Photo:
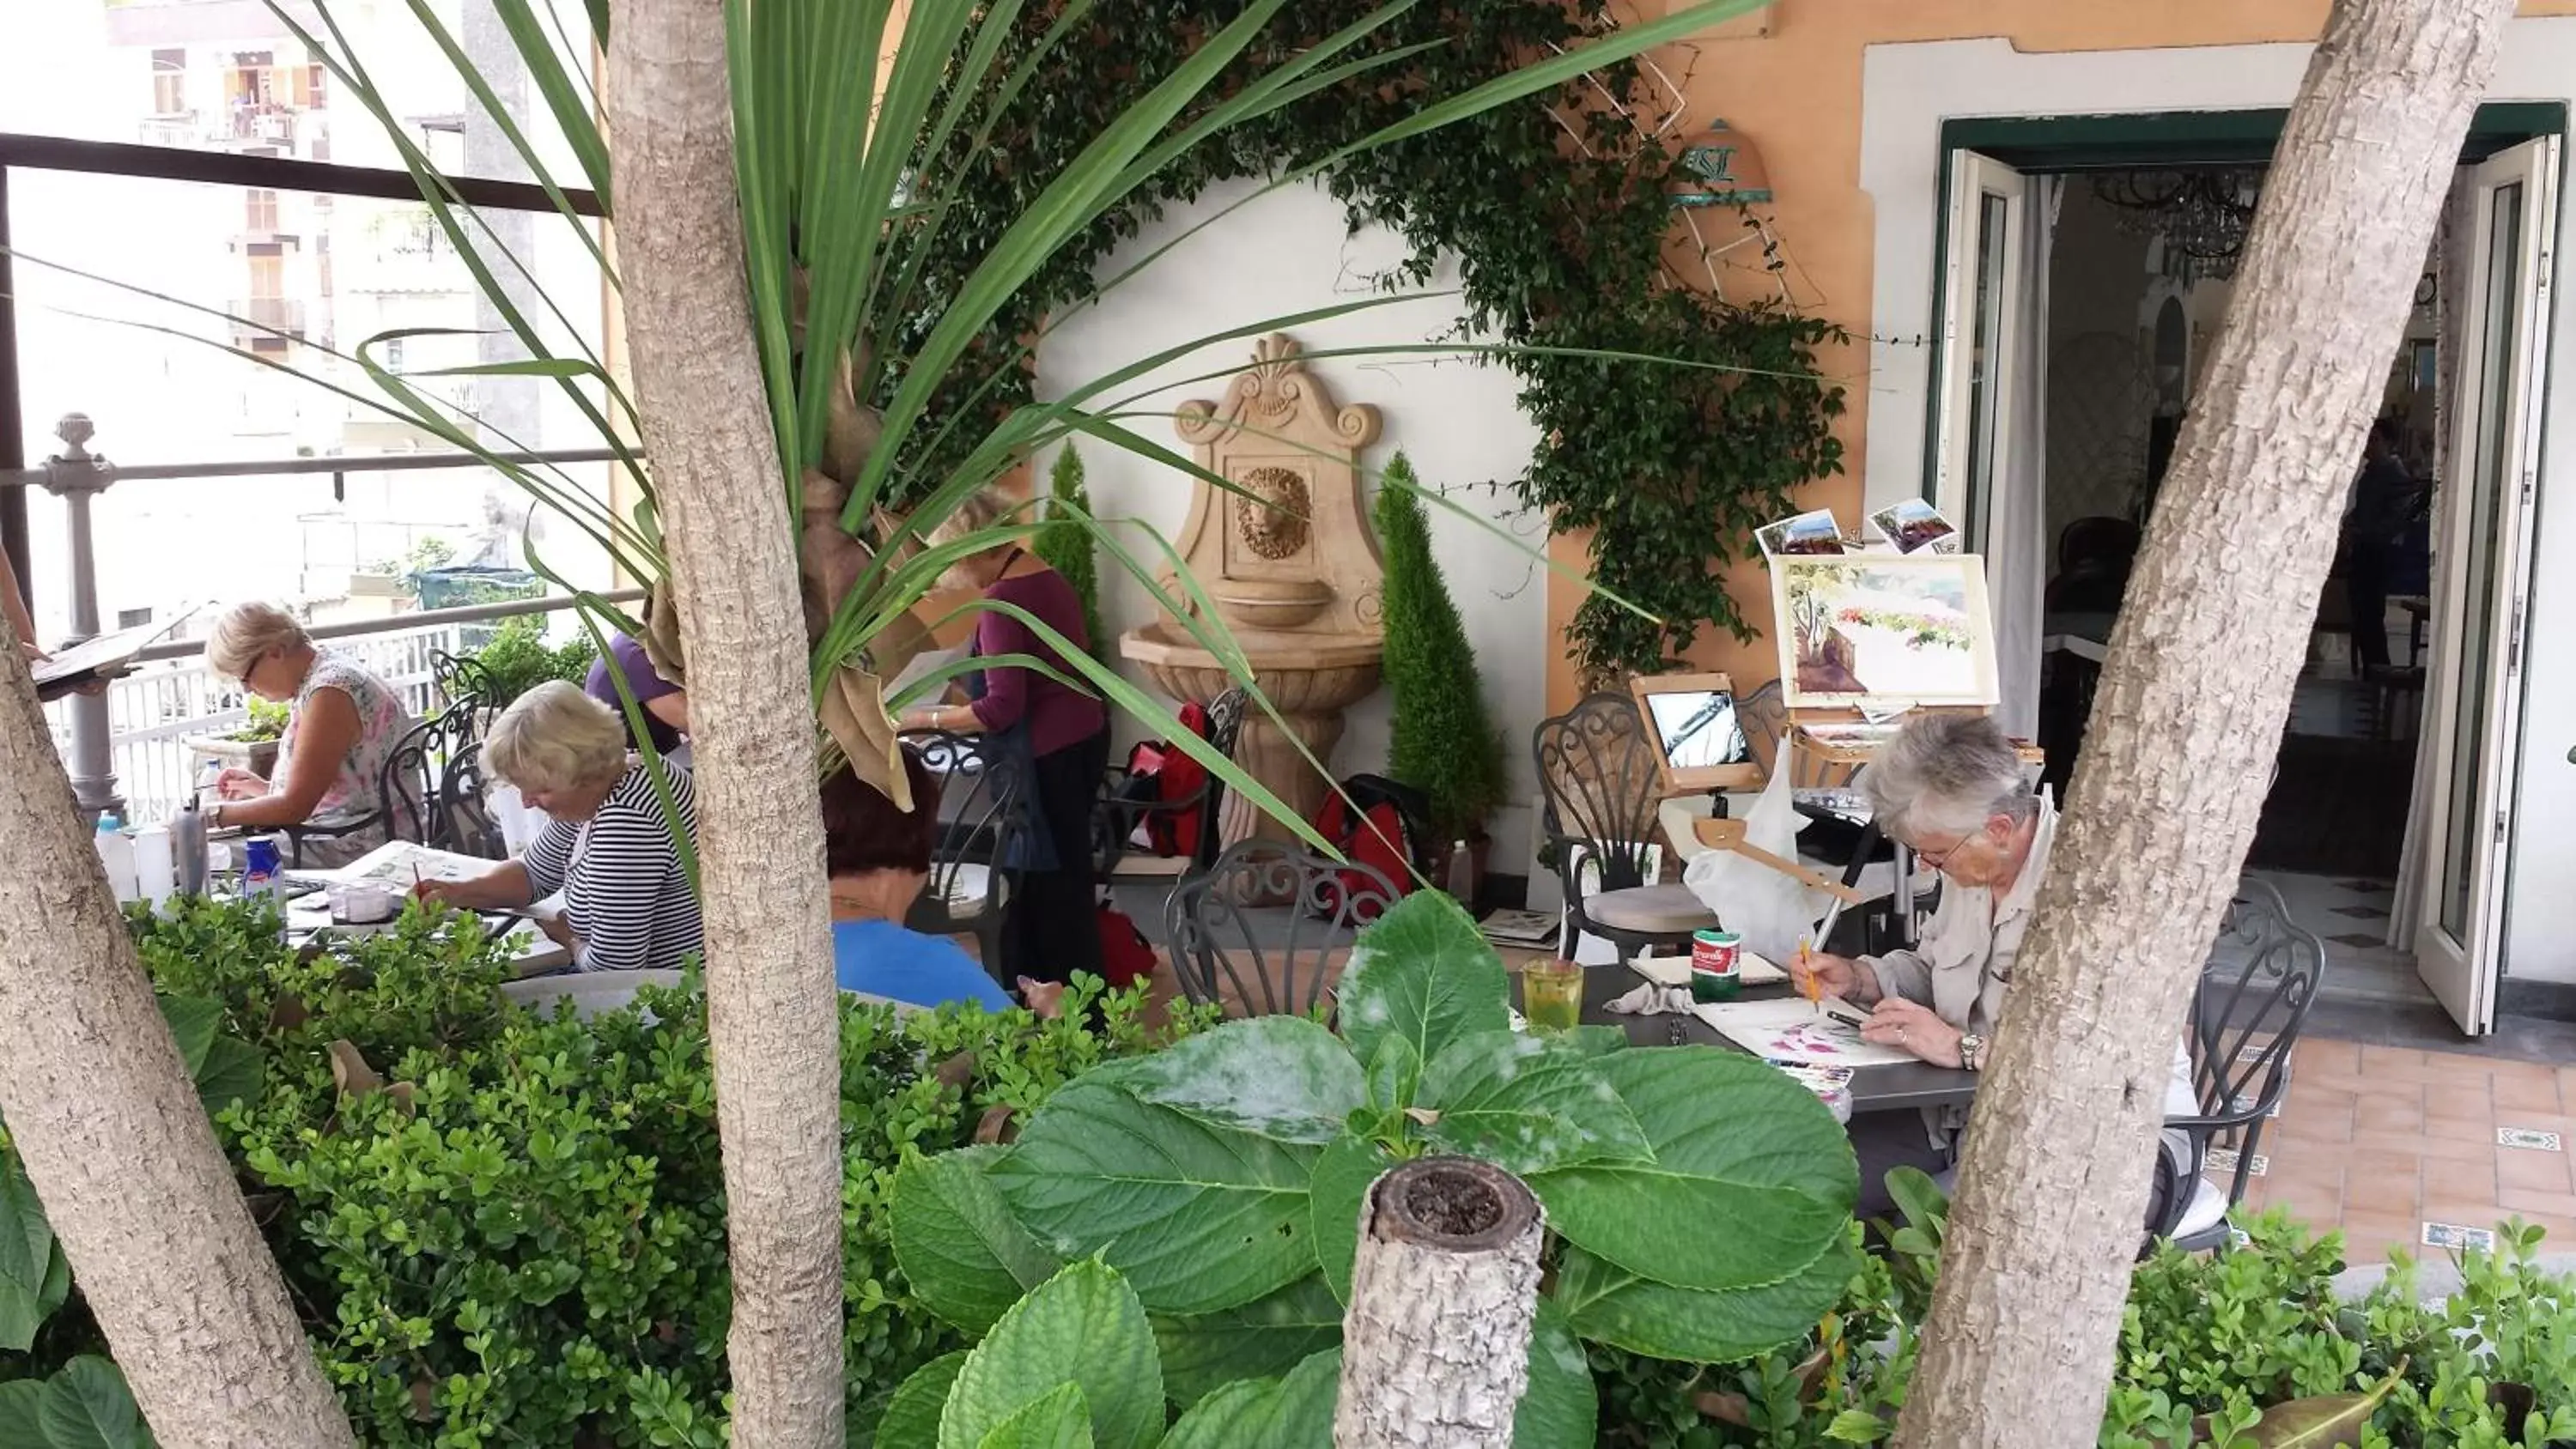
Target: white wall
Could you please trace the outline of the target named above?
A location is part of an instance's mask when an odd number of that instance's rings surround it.
[[[1941,123],[1959,117],[2075,115],[2284,107],[2294,99],[2311,47],[2301,43],[2025,55],[2002,39],[1873,46],[1865,56],[1861,178],[1876,211],[1872,332],[1881,339],[1915,338],[1931,329]],[[2576,632],[2576,308],[2561,304],[2550,322],[2550,360],[2538,498],[2528,654],[2512,802],[2512,851],[2503,961],[2509,976],[2532,980],[2576,983],[2576,838],[2561,822],[2576,816],[2576,767],[2566,756],[2576,732],[2576,651],[2549,645]],[[1870,509],[1919,494],[1930,350],[1884,339],[1873,346],[1865,492]],[[2510,22],[2489,101],[2576,102],[2576,17],[2519,17]],[[2567,213],[2573,188],[2561,185],[2560,241],[2576,235]]]
[[[1327,358],[1311,365],[1338,402],[1374,404],[1384,412],[1384,437],[1361,460],[1372,473],[1402,449],[1421,480],[1509,530],[1509,539],[1434,507],[1432,541],[1476,653],[1489,711],[1504,736],[1513,803],[1492,822],[1494,871],[1530,872],[1535,784],[1528,752],[1532,730],[1543,712],[1545,662],[1556,647],[1546,632],[1545,573],[1535,558],[1544,527],[1480,485],[1519,476],[1538,438],[1515,402],[1518,387],[1507,369],[1465,359],[1411,355],[1385,358]],[[1303,186],[1259,197],[1196,234],[1112,293],[1102,305],[1069,318],[1041,347],[1037,380],[1042,395],[1054,398],[1146,355],[1229,329],[1371,296],[1374,280],[1407,255],[1402,239],[1382,228],[1348,236],[1341,206],[1318,187]],[[1194,480],[1106,443],[1087,441],[1080,446],[1096,511],[1106,518],[1135,520],[1174,538],[1186,521]],[[1455,295],[1422,296],[1289,330],[1310,353],[1339,347],[1417,343],[1445,336],[1462,313]],[[1175,382],[1243,366],[1252,351],[1250,339],[1219,344],[1142,380],[1134,390],[1162,386],[1131,406],[1166,413],[1188,398],[1221,398],[1226,381]],[[1106,261],[1104,279],[1258,189],[1246,181],[1222,186],[1153,224]],[[1330,764],[1338,776],[1384,768],[1390,710],[1384,688],[1349,711],[1347,731]],[[1106,627],[1116,634],[1149,623],[1154,610],[1146,590],[1104,554],[1102,600]],[[1180,448],[1167,420],[1144,418],[1128,424],[1154,442]],[[1454,268],[1445,268],[1427,291],[1455,289]],[[1151,688],[1141,670],[1122,664],[1123,673]]]

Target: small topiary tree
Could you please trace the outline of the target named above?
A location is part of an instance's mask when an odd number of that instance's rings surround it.
[[[1098,607],[1094,539],[1090,528],[1058,506],[1068,502],[1087,516],[1092,512],[1083,465],[1075,447],[1069,441],[1059,452],[1050,473],[1049,500],[1043,507],[1040,527],[1031,550],[1072,585],[1080,602],[1092,656],[1106,659],[1111,652]]]
[[[1373,510],[1384,560],[1384,672],[1393,700],[1389,774],[1426,792],[1440,842],[1474,838],[1505,792],[1501,743],[1482,698],[1472,649],[1431,547],[1427,520],[1410,462],[1400,451],[1389,464]]]

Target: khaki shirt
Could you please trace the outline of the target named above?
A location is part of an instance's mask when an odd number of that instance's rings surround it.
[[[2013,885],[1999,898],[1990,888],[1945,883],[1939,905],[1925,924],[1916,947],[1862,959],[1873,967],[1883,993],[1928,1005],[1945,1023],[1992,1040],[2003,1017],[2006,995],[2053,845],[2059,816],[2050,797],[2043,793],[2031,852]],[[2187,1050],[2179,1041],[2165,1107],[2168,1116],[2193,1116],[2199,1111]],[[1967,1123],[1967,1107],[1925,1108],[1925,1123],[1935,1146],[1950,1147]]]

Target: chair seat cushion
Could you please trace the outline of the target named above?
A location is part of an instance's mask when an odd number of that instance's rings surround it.
[[[2194,1239],[2218,1227],[2226,1221],[2230,1206],[2227,1191],[2203,1178],[2195,1178],[2192,1200],[2170,1237],[2178,1242]]]
[[[1683,933],[1716,927],[1717,918],[1684,883],[1667,883],[1597,893],[1585,898],[1584,913],[1597,924],[1614,930],[1653,933]]]

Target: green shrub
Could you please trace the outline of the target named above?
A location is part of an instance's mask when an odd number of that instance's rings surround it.
[[[1427,520],[1409,460],[1399,451],[1388,466],[1373,509],[1384,560],[1384,675],[1392,697],[1389,775],[1428,794],[1432,821],[1442,843],[1473,837],[1504,796],[1506,787],[1501,740],[1486,711],[1471,646],[1431,545]]]
[[[1042,522],[1030,550],[1069,582],[1078,596],[1092,655],[1105,658],[1113,652],[1099,611],[1095,539],[1091,529],[1059,505],[1070,504],[1088,518],[1091,514],[1091,503],[1084,480],[1084,466],[1073,443],[1063,444],[1050,471],[1049,502],[1041,513]]]
[[[545,643],[542,626],[535,616],[515,616],[504,621],[490,640],[467,656],[489,681],[491,696],[484,702],[494,709],[503,708],[539,684],[557,680],[583,685],[597,656],[596,648],[585,633],[557,647]]]
[[[2339,1236],[2315,1237],[2276,1211],[2247,1221],[2245,1243],[2207,1257],[2161,1248],[2134,1271],[2099,1442],[2101,1449],[2155,1449],[2194,1442],[2253,1449],[2285,1444],[2356,1444],[2361,1449],[2535,1449],[2576,1438],[2576,1281],[2535,1267],[2541,1230],[2514,1222],[2498,1228],[2496,1252],[2465,1255],[2461,1290],[2433,1307],[2420,1304],[2413,1262],[2400,1252],[2388,1279],[2357,1303],[2338,1302],[2331,1283],[2346,1265]],[[1906,1171],[1897,1196],[1907,1209],[1884,1257],[1865,1266],[1817,1337],[1740,1365],[1665,1365],[1595,1346],[1592,1359],[1604,1389],[1601,1443],[1649,1449],[1819,1449],[1885,1440],[1905,1399],[1949,1207],[1927,1177]],[[2284,1438],[2301,1415],[2339,1420],[2344,1437]],[[1711,1418],[1709,1395],[1733,1395],[1732,1419]],[[2504,1384],[2527,1388],[2531,1411],[2520,1419]]]
[[[260,1044],[268,1070],[216,1118],[328,1375],[368,1445],[581,1444],[716,1446],[722,1442],[730,1281],[703,996],[694,989],[644,991],[632,1007],[587,1020],[515,1009],[497,996],[506,956],[469,916],[411,911],[394,926],[305,961],[281,943],[273,906],[187,901],[165,917],[131,915],[143,961],[163,991],[197,999],[182,1040],[231,1029]],[[853,1403],[882,1393],[966,1339],[921,1306],[891,1249],[890,1194],[901,1161],[967,1144],[990,1108],[1025,1115],[1074,1075],[1169,1039],[1144,1027],[1141,991],[1107,994],[1088,982],[1070,992],[1064,1021],[963,1007],[907,1014],[843,998],[841,1085],[848,1371]],[[0,1380],[46,1371],[104,1347],[90,1328],[39,1364],[0,1354]],[[346,1094],[332,1077],[332,1045],[345,1042],[390,1088]],[[950,1086],[937,1069],[964,1056],[972,1066]],[[1167,1030],[1187,1033],[1201,1018],[1183,1011]]]
[[[1243,1381],[1293,1376],[1339,1345],[1367,1188],[1389,1166],[1433,1152],[1477,1157],[1523,1177],[1544,1207],[1554,1242],[1514,1430],[1519,1449],[1575,1449],[1595,1443],[1595,1386],[1580,1345],[1586,1341],[1677,1360],[1741,1356],[1805,1335],[1860,1272],[1849,1226],[1856,1176],[1841,1131],[1809,1092],[1752,1058],[1710,1046],[1631,1051],[1619,1030],[1591,1027],[1553,1038],[1509,1029],[1505,968],[1456,901],[1427,891],[1403,900],[1364,932],[1337,989],[1338,1031],[1294,1015],[1228,1022],[1154,1056],[1104,1065],[1050,1098],[1006,1156],[967,1151],[906,1162],[895,1184],[895,1248],[928,1306],[964,1332],[1004,1334],[1009,1304],[1087,1255],[1115,1273],[1138,1322],[1154,1314],[1162,1388],[1185,1409],[1236,1400]],[[1675,1234],[1694,1218],[1762,1221],[1760,1234],[1701,1233],[1677,1253]],[[1312,1432],[1282,1433],[1274,1443],[1320,1443]]]
[[[245,700],[246,719],[243,726],[223,737],[230,741],[252,743],[280,740],[292,715],[292,706],[272,702],[252,696]]]

